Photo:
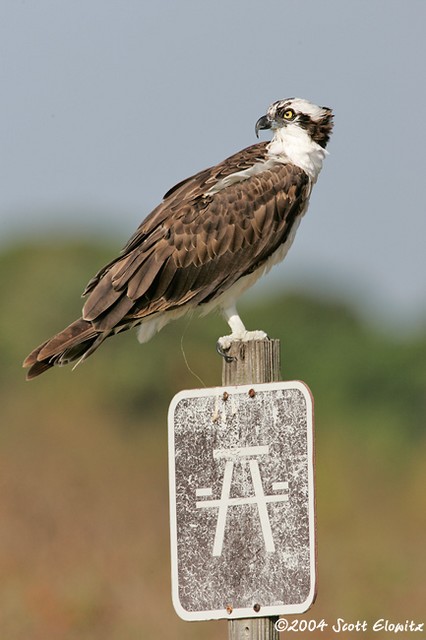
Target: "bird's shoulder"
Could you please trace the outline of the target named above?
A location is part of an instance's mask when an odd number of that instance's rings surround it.
[[[166,192],[162,201],[144,220],[122,250],[122,255],[131,251],[140,244],[143,239],[154,233],[159,226],[164,227],[172,226],[176,220],[195,208],[202,210],[209,205],[211,199],[218,196],[226,199],[231,186],[247,180],[247,178],[263,173],[267,178],[263,183],[265,189],[272,182],[280,189],[298,188],[306,185],[309,181],[307,174],[299,167],[289,162],[275,161],[268,153],[269,142],[261,142],[245,148],[228,157],[216,165],[203,170],[179,182]],[[259,190],[259,184],[252,186],[254,191]]]
[[[169,189],[163,197],[163,201],[166,201],[172,197],[193,195],[193,197],[202,196],[218,181],[232,174],[249,169],[255,164],[266,160],[268,143],[266,142],[261,142],[245,148],[233,154],[217,164],[201,171],[181,181]]]

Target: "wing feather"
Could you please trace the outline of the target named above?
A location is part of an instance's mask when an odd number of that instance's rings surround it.
[[[291,164],[267,165],[265,170],[239,180],[230,179],[228,186],[208,192],[221,180],[266,159],[266,144],[262,143],[243,150],[212,169],[203,171],[179,183],[166,194],[164,200],[139,227],[118,258],[99,272],[88,285],[85,292],[90,294],[84,308],[84,318],[93,321],[98,330],[110,330],[132,320],[142,319],[150,314],[174,309],[190,301],[196,304],[202,304],[215,298],[240,278],[261,266],[286,238],[295,218],[301,212],[300,201],[309,193],[309,179],[303,170]]]

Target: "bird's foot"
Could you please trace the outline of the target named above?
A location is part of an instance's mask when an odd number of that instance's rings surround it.
[[[225,336],[219,338],[216,344],[216,349],[219,354],[224,358],[227,363],[234,361],[236,358],[227,354],[233,342],[241,341],[245,342],[253,340],[261,340],[268,339],[267,334],[263,331],[259,330],[251,331],[246,331],[246,330],[240,334],[233,334]]]
[[[220,338],[219,338],[216,344],[216,351],[217,351],[219,355],[223,357],[226,363],[230,363],[236,360],[237,359],[233,356],[228,355],[226,352],[230,348],[230,344],[226,347],[222,346],[221,340],[223,340],[223,338]],[[230,336],[225,336],[224,338],[228,338]]]

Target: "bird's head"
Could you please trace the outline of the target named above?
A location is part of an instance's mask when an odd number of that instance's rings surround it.
[[[266,115],[262,116],[257,122],[255,128],[256,136],[261,129],[271,129],[275,131],[284,130],[289,133],[297,133],[303,131],[310,137],[313,142],[325,149],[332,131],[333,125],[333,115],[332,110],[326,107],[320,107],[304,99],[296,98],[289,98],[273,102],[268,109]]]

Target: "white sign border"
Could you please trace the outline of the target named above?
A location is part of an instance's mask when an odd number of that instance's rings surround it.
[[[315,535],[316,527],[316,516],[314,486],[315,466],[314,424],[313,396],[309,388],[304,382],[296,380],[233,386],[233,385],[200,389],[183,390],[175,395],[170,403],[168,415],[169,493],[170,529],[171,559],[172,601],[177,615],[185,621],[194,621],[264,617],[305,613],[312,605],[316,599],[317,552]],[[179,598],[177,539],[176,484],[174,421],[174,415],[176,407],[181,400],[196,397],[222,397],[225,390],[230,395],[247,393],[252,389],[259,391],[290,390],[297,389],[302,393],[306,401],[307,415],[307,435],[308,479],[309,497],[308,502],[309,524],[310,575],[311,579],[310,590],[305,602],[295,605],[263,606],[258,612],[252,607],[236,608],[229,612],[224,608],[216,610],[198,611],[188,611],[182,607]]]

